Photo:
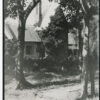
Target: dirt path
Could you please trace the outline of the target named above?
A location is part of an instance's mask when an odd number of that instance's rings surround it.
[[[27,90],[17,90],[15,89],[17,84],[17,83],[14,79],[13,82],[10,83],[5,86],[5,100],[77,100],[75,99],[81,96],[82,86],[81,84],[74,84],[76,83],[72,84],[58,85],[54,85],[47,87],[39,88]],[[99,93],[99,89],[98,91],[99,88],[98,81],[96,81],[96,92]],[[86,99],[89,100],[99,100],[99,97],[94,98],[96,99]],[[90,85],[89,86],[90,88]]]
[[[55,83],[48,85],[49,86],[44,85],[40,87],[37,87],[33,89],[16,90],[16,88],[18,83],[13,77],[11,80],[11,76],[7,76],[7,78],[5,75],[5,80],[6,82],[4,91],[5,95],[5,100],[75,100],[81,96],[82,88],[82,84],[78,82],[74,82],[74,80],[79,80],[79,76],[73,76],[67,77],[66,75],[62,75],[51,73],[39,74],[41,73],[35,73],[33,74],[28,76],[27,79],[29,81],[34,84],[39,83],[44,84],[49,82],[53,83],[51,82],[57,82],[57,84],[53,84]],[[97,73],[97,77],[95,81],[96,89],[96,91],[95,89],[97,95],[96,98],[92,99],[86,99],[89,100],[99,100],[99,86],[98,75]],[[89,95],[90,93],[90,83],[89,85]],[[66,80],[68,81],[65,81]],[[60,84],[61,83],[63,84]]]

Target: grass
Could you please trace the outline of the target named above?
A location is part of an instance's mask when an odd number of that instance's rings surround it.
[[[81,84],[79,75],[74,76],[76,75],[71,76],[66,74],[67,73],[61,73],[47,72],[35,71],[37,72],[26,73],[25,75],[27,80],[33,84],[34,84],[34,88],[30,89],[18,90],[16,90],[16,87],[18,83],[15,79],[14,74],[5,74],[5,100],[66,100],[67,97],[67,100],[75,100],[80,96],[81,92],[82,85]],[[93,99],[91,99],[89,96],[87,100],[95,100],[99,100],[98,93],[99,93],[98,86],[98,81],[97,83],[98,78],[97,77],[99,75],[96,75],[96,95],[97,94],[95,98]],[[90,88],[90,85],[89,86]],[[90,89],[89,90],[90,92]]]

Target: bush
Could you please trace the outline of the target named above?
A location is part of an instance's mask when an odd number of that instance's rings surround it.
[[[28,58],[30,59],[24,59],[24,65],[23,66],[24,70],[33,71],[39,70],[39,60]]]
[[[58,63],[55,58],[54,60],[54,57],[50,55],[48,56],[44,59],[32,60],[34,59],[24,59],[24,67],[23,65],[24,69],[24,70],[33,71],[38,71],[36,70],[41,71],[42,69],[46,69],[48,71],[57,72],[61,72],[62,71],[62,65],[64,69],[63,71],[65,71],[66,72],[67,70],[67,74],[71,74],[69,73],[74,74],[79,73],[79,62],[78,57],[73,56],[71,55],[68,60],[66,57],[66,59],[61,61],[62,62],[59,61]]]
[[[44,59],[40,60],[39,64],[40,68],[46,68],[48,70],[53,70],[54,66],[55,66],[55,62],[52,56],[49,56]]]

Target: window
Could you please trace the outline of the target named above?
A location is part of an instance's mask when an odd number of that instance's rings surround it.
[[[32,54],[32,46],[26,46],[26,54],[28,55]]]

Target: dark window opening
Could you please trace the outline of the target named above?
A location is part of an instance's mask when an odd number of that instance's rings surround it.
[[[26,54],[28,55],[32,54],[32,46],[26,46]]]

